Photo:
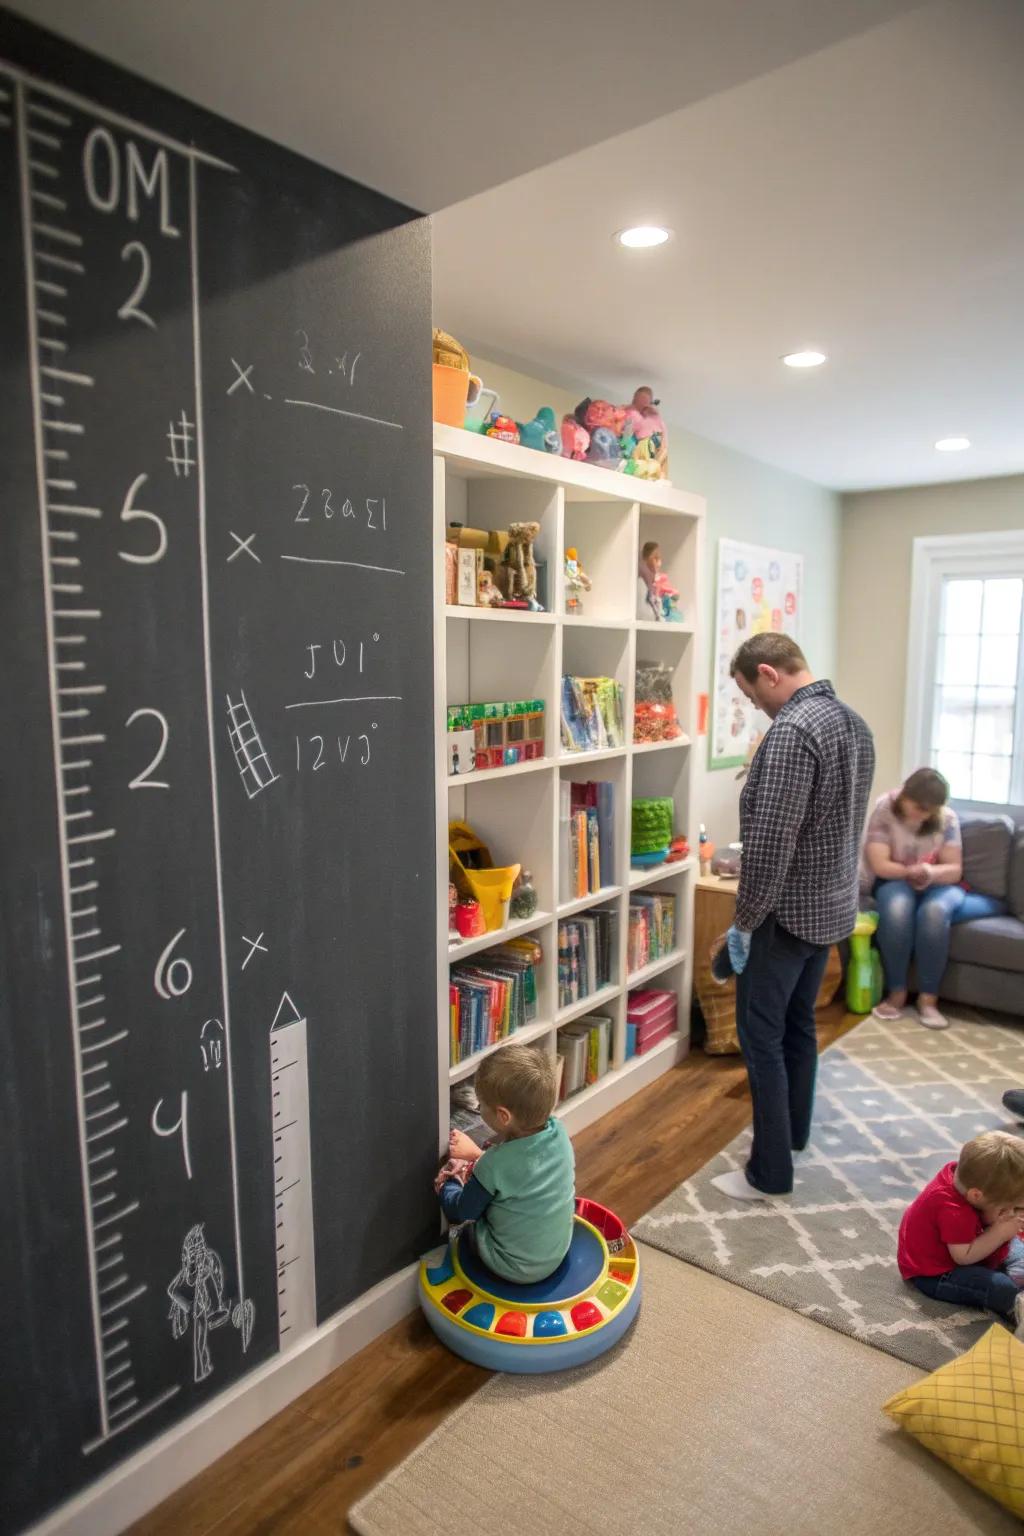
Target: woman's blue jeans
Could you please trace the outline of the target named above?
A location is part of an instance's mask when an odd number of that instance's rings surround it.
[[[916,962],[920,990],[927,995],[937,996],[948,957],[950,928],[953,924],[997,914],[1005,909],[1005,904],[997,899],[974,892],[967,892],[960,886],[932,886],[919,893],[908,882],[900,880],[878,880],[873,895],[880,915],[876,941],[882,957],[888,991],[906,991],[911,959]]]

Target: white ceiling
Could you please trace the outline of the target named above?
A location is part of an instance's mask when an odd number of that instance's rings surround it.
[[[235,121],[428,213],[805,54],[906,10],[921,0],[642,0],[630,9],[618,0],[517,0],[507,5],[449,0],[12,0],[14,10]]]
[[[1018,0],[944,0],[448,209],[435,219],[435,320],[487,355],[547,378],[589,380],[592,390],[627,399],[636,383],[652,381],[668,416],[694,431],[829,486],[846,490],[1024,471],[1024,5]],[[609,237],[634,222],[660,222],[677,232],[670,245],[649,252],[624,252]],[[801,373],[780,366],[779,355],[806,346],[829,353],[826,367]],[[974,446],[963,454],[936,453],[936,438],[963,434]]]
[[[587,379],[593,391],[624,395],[640,380],[654,382],[671,418],[702,434],[831,486],[847,489],[1024,471],[1024,88],[1024,0],[644,0],[629,11],[616,0],[521,0],[506,10],[433,0],[14,0],[23,14],[247,126],[420,208],[435,209],[435,318],[486,354],[552,380]],[[624,253],[609,239],[615,229],[644,219],[669,224],[677,238],[660,252]],[[826,369],[799,375],[778,365],[781,352],[816,344],[831,355]],[[964,455],[937,455],[934,439],[963,432],[975,445]]]

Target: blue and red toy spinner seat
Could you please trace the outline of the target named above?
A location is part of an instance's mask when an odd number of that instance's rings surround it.
[[[593,1359],[610,1349],[628,1330],[640,1306],[641,1286],[638,1249],[618,1217],[596,1202],[578,1198],[570,1251],[557,1270],[544,1281],[525,1285],[504,1280],[487,1269],[477,1255],[464,1228],[452,1245],[422,1260],[419,1279],[421,1305],[432,1330],[454,1352],[485,1368],[514,1373],[540,1373],[568,1368]]]

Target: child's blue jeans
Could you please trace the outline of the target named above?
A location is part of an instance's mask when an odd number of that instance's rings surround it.
[[[882,957],[888,991],[906,991],[911,960],[916,961],[920,991],[935,997],[939,991],[948,956],[951,925],[997,914],[1005,910],[1005,903],[979,893],[966,891],[960,886],[932,886],[920,893],[903,880],[879,880],[873,892],[880,917],[876,940]]]
[[[911,1283],[924,1294],[933,1299],[955,1305],[976,1307],[994,1311],[1012,1324],[1015,1320],[1015,1304],[1018,1296],[1024,1293],[1024,1244],[1017,1238],[1011,1244],[1006,1266],[992,1270],[982,1265],[956,1266],[944,1275],[915,1277]]]

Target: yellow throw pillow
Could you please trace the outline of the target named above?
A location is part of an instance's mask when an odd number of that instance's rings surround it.
[[[1003,1326],[996,1324],[968,1351],[890,1399],[883,1410],[926,1447],[968,1480],[1019,1517],[1024,1517],[1024,1345]]]

